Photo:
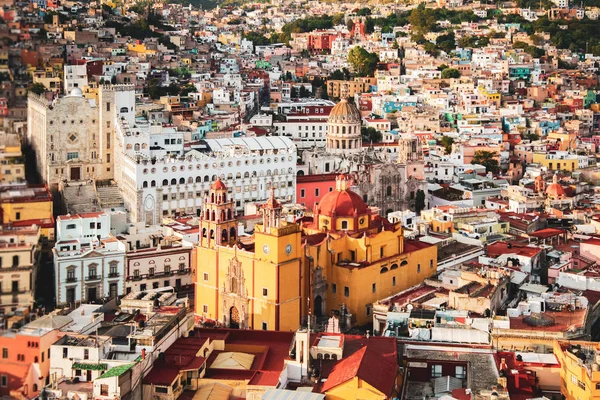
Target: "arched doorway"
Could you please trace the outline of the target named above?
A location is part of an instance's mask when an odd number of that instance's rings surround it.
[[[317,317],[321,317],[322,315],[322,300],[321,296],[317,296],[314,301],[314,315]]]
[[[229,311],[230,316],[229,320],[229,322],[230,320],[229,327],[235,329],[239,329],[240,325],[240,317],[238,309],[234,306],[232,306]]]

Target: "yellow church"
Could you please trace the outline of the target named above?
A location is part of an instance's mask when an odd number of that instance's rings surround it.
[[[437,272],[437,247],[420,242],[405,239],[401,225],[391,223],[366,205],[360,196],[349,189],[350,180],[341,174],[336,181],[336,189],[323,196],[311,216],[290,223],[282,219],[282,208],[272,192],[270,199],[262,206],[262,224],[256,224],[253,236],[248,238],[237,238],[233,200],[229,198],[225,184],[219,178],[212,186],[201,214],[199,243],[196,256],[195,313],[201,316],[219,321],[223,326],[243,329],[296,330],[310,310],[315,316],[337,315],[353,325],[363,325],[372,321],[372,303],[418,284]]]

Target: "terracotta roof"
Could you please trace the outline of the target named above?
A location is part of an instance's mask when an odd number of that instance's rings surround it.
[[[360,349],[353,354],[337,363],[333,368],[327,379],[321,388],[321,393],[324,393],[356,377],[364,381],[378,390],[387,396],[390,396],[393,390],[396,378],[397,365],[394,365],[375,351],[370,349],[368,345]]]
[[[220,178],[216,178],[218,179],[211,185],[211,190],[225,190],[227,189],[226,185],[222,182]]]

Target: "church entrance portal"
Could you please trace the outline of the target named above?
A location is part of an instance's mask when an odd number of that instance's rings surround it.
[[[321,296],[317,296],[315,299],[314,304],[314,315],[317,317],[321,317],[322,315],[322,300]]]
[[[235,329],[239,329],[240,325],[240,317],[238,309],[234,306],[230,308],[230,316],[229,320],[230,322],[229,327]]]

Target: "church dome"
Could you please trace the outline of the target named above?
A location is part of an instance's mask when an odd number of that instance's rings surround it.
[[[359,111],[357,107],[353,104],[348,102],[347,99],[342,99],[339,103],[334,106],[330,113],[328,120],[329,123],[340,124],[361,124],[361,116]]]
[[[555,198],[560,198],[565,196],[565,192],[563,188],[558,182],[558,176],[556,173],[553,177],[553,183],[549,185],[546,189],[546,194],[548,197]]]
[[[77,97],[83,97],[83,93],[81,89],[77,87],[76,87],[72,89],[70,93],[70,96]]]
[[[556,183],[551,183],[546,189],[546,194],[550,197],[561,197],[565,196],[565,192],[563,188],[560,184]]]
[[[336,181],[337,186],[335,190],[324,195],[317,206],[317,214],[332,217],[353,217],[366,214],[368,213],[368,207],[359,195],[348,189],[347,178],[340,176]]]

